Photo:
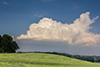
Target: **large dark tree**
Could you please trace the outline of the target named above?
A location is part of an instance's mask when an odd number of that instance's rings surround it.
[[[12,40],[14,39],[9,35],[5,34],[2,36],[0,34],[0,53],[15,53],[18,48],[19,50],[19,48],[16,42]]]

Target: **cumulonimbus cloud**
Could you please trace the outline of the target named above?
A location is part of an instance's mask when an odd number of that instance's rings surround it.
[[[55,21],[50,18],[44,18],[39,21],[39,23],[34,23],[30,25],[29,30],[28,30],[26,35],[22,34],[18,37],[16,38],[19,39],[31,39],[35,40],[33,39],[38,40],[52,40],[61,41],[65,41],[69,44],[74,45],[78,44],[91,45],[98,45],[100,42],[100,34],[95,34],[91,32],[89,32],[89,29],[91,29],[91,26],[89,25],[93,24],[98,17],[98,15],[96,18],[90,19],[89,15],[90,13],[91,12],[87,12],[82,14],[81,13],[80,18],[76,19],[72,24],[63,24],[60,22]]]

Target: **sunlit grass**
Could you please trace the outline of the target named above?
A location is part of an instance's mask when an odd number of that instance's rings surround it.
[[[79,60],[72,58],[67,57],[59,55],[48,54],[40,53],[12,53],[8,54],[8,53],[5,54],[1,53],[0,56],[0,66],[5,67],[42,67],[40,66],[45,67],[53,67],[51,66],[56,67],[70,67],[68,66],[73,67],[90,67],[88,66],[95,67],[100,67],[100,65],[99,64],[90,62]]]

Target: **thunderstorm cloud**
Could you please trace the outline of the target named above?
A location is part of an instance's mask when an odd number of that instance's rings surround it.
[[[28,29],[27,34],[22,34],[18,37],[17,38],[18,40],[23,39],[39,40],[43,41],[42,40],[58,41],[63,41],[71,45],[95,45],[93,46],[99,45],[100,41],[100,34],[95,34],[89,31],[90,28],[91,30],[91,24],[93,24],[98,17],[98,16],[92,19],[90,19],[90,15],[89,17],[90,12],[86,12],[86,13],[81,14],[79,18],[72,22],[74,23],[70,24],[67,24],[67,21],[66,24],[62,24],[61,22],[56,22],[58,21],[53,20],[50,18],[46,18],[46,17],[40,20],[39,23],[34,23],[29,26],[29,31]]]

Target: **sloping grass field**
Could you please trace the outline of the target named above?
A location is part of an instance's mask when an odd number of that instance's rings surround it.
[[[40,53],[1,53],[0,56],[0,67],[100,67],[100,64],[98,63],[94,63],[80,60],[76,59],[63,56],[59,55],[50,54]]]

